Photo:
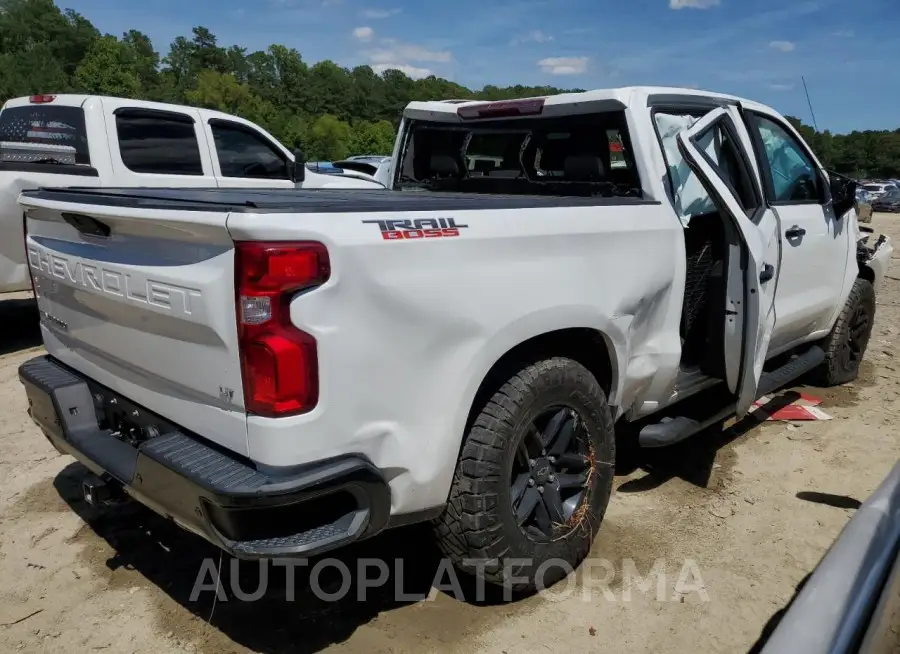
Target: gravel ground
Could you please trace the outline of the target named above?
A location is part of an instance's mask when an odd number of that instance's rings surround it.
[[[852,515],[898,459],[900,272],[896,264],[878,293],[878,319],[861,376],[855,383],[837,389],[805,389],[820,396],[834,420],[795,424],[742,422],[722,432],[708,433],[667,451],[621,462],[615,494],[592,554],[594,572],[574,575],[571,586],[515,603],[459,601],[451,591],[429,591],[441,565],[421,528],[400,529],[335,555],[353,571],[350,595],[334,603],[315,598],[298,572],[295,590],[288,585],[285,567],[267,568],[267,592],[255,602],[237,599],[257,588],[261,572],[253,563],[233,567],[216,549],[139,506],[127,505],[97,512],[80,499],[81,466],[56,453],[27,418],[25,398],[16,376],[17,365],[41,351],[35,306],[25,295],[0,302],[0,512],[0,651],[85,652],[307,652],[526,652],[556,651],[750,652]],[[357,560],[376,556],[392,562],[388,585],[368,590],[365,601],[358,601]],[[222,566],[222,592],[216,604],[213,589],[191,596],[203,566]],[[900,217],[876,214],[872,226],[891,235],[900,250]],[[320,578],[325,591],[336,590],[336,567],[328,567]],[[408,595],[397,599],[396,586]]]

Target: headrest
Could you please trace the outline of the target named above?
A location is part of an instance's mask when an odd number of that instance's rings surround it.
[[[595,155],[573,155],[566,158],[564,164],[564,173],[567,180],[576,181],[592,181],[604,177],[604,168],[603,163],[600,157]]]
[[[459,174],[459,165],[452,156],[445,154],[436,154],[431,156],[430,161],[430,168],[431,172],[437,175],[450,176],[455,176]]]
[[[477,172],[488,172],[496,168],[496,164],[493,160],[485,159],[476,159],[473,163],[473,170]]]

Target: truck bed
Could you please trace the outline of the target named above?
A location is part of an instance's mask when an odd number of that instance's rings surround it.
[[[318,189],[182,188],[66,188],[62,189],[45,188],[23,192],[23,196],[48,200],[106,206],[135,207],[153,209],[270,213],[355,213],[433,211],[461,211],[595,206],[660,204],[656,201],[629,197],[582,197],[527,195],[511,195],[355,189]]]

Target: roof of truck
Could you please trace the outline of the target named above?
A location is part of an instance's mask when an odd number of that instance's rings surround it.
[[[46,94],[41,97],[53,97],[51,102],[34,103],[31,98],[36,96],[25,96],[9,99],[3,107],[40,106],[54,105],[76,107],[85,105],[88,101],[96,99],[112,99],[127,102],[129,107],[175,112],[182,112],[186,109],[199,111],[204,119],[219,118],[235,121],[248,122],[240,117],[210,109],[188,105],[183,105],[126,98],[115,96],[108,96],[77,94]]]
[[[772,111],[769,107],[740,97],[698,89],[678,87],[632,86],[606,89],[600,89],[518,99],[523,100],[543,98],[545,111],[550,108],[576,104],[585,105],[585,111],[596,111],[622,109],[635,104],[645,105],[651,100],[655,103],[664,103],[670,100],[684,101],[686,97],[702,103],[716,104],[741,102],[747,106],[761,108]],[[413,101],[406,107],[405,116],[419,118],[445,118],[449,116],[455,116],[461,107],[471,106],[485,103],[487,101],[474,100],[462,101],[458,100]]]

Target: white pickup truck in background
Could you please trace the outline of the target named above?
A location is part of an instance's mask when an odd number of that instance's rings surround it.
[[[610,499],[614,475],[616,421],[634,423],[643,447],[665,447],[748,410],[758,397],[807,374],[833,386],[856,378],[875,319],[875,293],[893,248],[885,237],[859,231],[853,182],[828,174],[790,123],[769,107],[730,96],[674,88],[623,88],[505,102],[416,102],[406,108],[395,148],[392,190],[113,189],[23,191],[27,249],[47,352],[20,367],[32,417],[59,451],[73,454],[92,471],[84,480],[85,497],[97,503],[123,491],[238,557],[311,556],[407,522],[433,520],[436,540],[454,563],[492,582],[529,591],[560,578],[587,555]]]
[[[295,167],[295,155],[261,127],[239,117],[215,111],[177,105],[108,97],[76,95],[35,95],[7,101],[0,112],[0,293],[31,289],[23,249],[22,213],[15,201],[22,190],[43,187],[119,187],[374,188],[384,187],[366,174],[331,176]]]

